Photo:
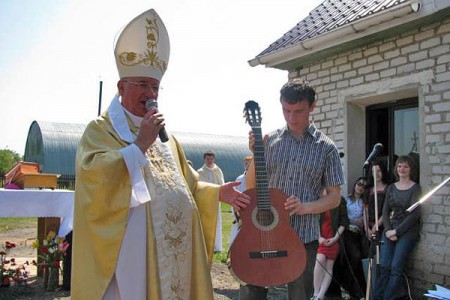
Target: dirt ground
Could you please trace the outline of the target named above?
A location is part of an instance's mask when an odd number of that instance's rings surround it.
[[[45,291],[43,285],[42,278],[36,276],[36,267],[31,265],[25,265],[26,269],[29,273],[29,277],[27,286],[11,286],[7,288],[0,288],[0,300],[52,300],[57,299],[66,300],[70,300],[70,292],[60,288],[53,292]],[[15,257],[17,263],[21,264],[28,260],[30,262],[36,259],[36,252],[32,247],[32,243],[35,239],[36,235],[36,229],[32,229],[28,228],[9,231],[0,235],[0,245],[2,245],[7,241],[15,243],[16,247],[12,249],[8,254],[8,258]],[[212,267],[211,273],[213,281],[214,295],[214,300],[238,299],[239,285],[237,281],[233,278],[225,264],[219,263],[214,263]],[[281,289],[276,289],[271,292],[271,299],[285,299],[285,290]],[[62,284],[62,277],[59,282]]]

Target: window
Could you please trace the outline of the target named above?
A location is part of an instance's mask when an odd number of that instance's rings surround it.
[[[417,98],[411,98],[409,99],[400,100],[379,104],[373,105],[366,107],[367,124],[366,157],[372,150],[373,146],[377,143],[382,143],[384,147],[379,157],[387,162],[388,169],[392,172],[397,156],[410,154],[418,159],[420,146],[419,141],[419,127],[418,104]]]

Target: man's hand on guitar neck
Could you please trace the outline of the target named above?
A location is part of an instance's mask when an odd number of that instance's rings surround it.
[[[249,130],[249,150],[253,153],[254,153],[255,137],[252,129],[250,132]],[[264,144],[265,144],[268,138],[268,134],[264,135],[263,140]]]

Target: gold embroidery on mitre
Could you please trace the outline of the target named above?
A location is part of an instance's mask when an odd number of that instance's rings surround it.
[[[147,50],[143,53],[138,54],[135,52],[123,52],[118,56],[121,64],[128,66],[133,66],[138,64],[142,64],[151,67],[159,69],[163,74],[167,68],[167,61],[162,60],[158,55],[157,46],[160,38],[159,31],[159,27],[157,23],[157,19],[156,17],[152,19],[146,18],[147,25],[146,26]]]

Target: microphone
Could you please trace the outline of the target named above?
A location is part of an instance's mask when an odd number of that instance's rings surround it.
[[[147,99],[145,105],[148,111],[153,107],[155,107],[157,112],[158,112],[158,104],[156,100],[154,99]],[[159,134],[160,141],[164,143],[168,141],[169,139],[166,131],[164,127],[160,129]]]
[[[369,155],[368,157],[364,163],[364,167],[368,166],[372,160],[373,161],[376,158],[383,148],[383,145],[380,143],[376,143],[378,144],[375,144],[372,151]]]

